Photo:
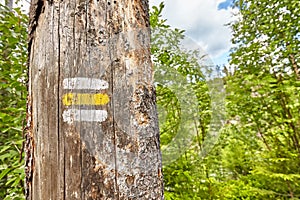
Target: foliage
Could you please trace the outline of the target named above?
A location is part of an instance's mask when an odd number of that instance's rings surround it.
[[[152,8],[150,15],[152,31],[151,51],[156,71],[155,75],[161,134],[161,146],[164,158],[165,199],[300,199],[300,121],[299,117],[300,97],[299,55],[300,2],[296,0],[283,1],[251,0],[235,0],[235,7],[239,9],[235,21],[230,24],[233,31],[232,41],[235,45],[231,53],[230,68],[224,68],[227,95],[226,100],[227,118],[225,126],[220,130],[222,134],[214,147],[205,157],[201,157],[205,143],[209,138],[210,124],[213,119],[212,99],[209,91],[213,81],[223,81],[215,78],[205,82],[204,66],[198,61],[205,58],[200,52],[183,49],[181,45],[185,38],[184,31],[170,27],[161,16],[164,4]],[[0,132],[0,199],[22,199],[24,172],[22,159],[22,133],[25,115],[26,79],[26,32],[27,16],[23,15],[18,8],[11,12],[1,4],[0,11],[0,49],[1,53],[0,78]]]
[[[27,33],[26,29],[27,25],[27,16],[22,13],[19,8],[17,8],[11,11],[6,7],[0,4],[0,42],[0,58],[0,110],[0,164],[0,199],[23,199],[23,186],[24,174],[22,148],[23,139],[22,138],[22,133],[26,110],[26,88],[25,84],[26,80],[26,74],[27,48],[26,39]]]
[[[237,148],[233,146],[232,140],[227,152],[236,155],[242,152],[246,166],[239,166],[239,172],[234,163],[245,163],[237,160],[227,165],[231,172],[236,170],[236,175],[241,176],[240,180],[245,179],[244,183],[252,187],[249,193],[254,189],[257,193],[256,199],[263,199],[267,198],[278,199],[295,198],[300,196],[299,184],[300,164],[300,148],[299,144],[300,134],[299,102],[300,98],[299,50],[300,44],[299,37],[300,19],[299,10],[300,2],[296,0],[285,1],[249,0],[238,0],[234,3],[240,10],[237,21],[231,24],[233,32],[233,44],[235,44],[231,54],[231,65],[234,69],[231,74],[227,71],[228,113],[231,123],[230,130],[236,132],[239,136],[232,134],[239,147],[244,149],[236,152]],[[232,155],[226,154],[227,158]]]
[[[226,101],[228,118],[222,132],[219,142],[205,159],[198,160],[198,152],[206,136],[202,138],[196,138],[186,151],[173,163],[164,167],[166,199],[283,199],[299,197],[300,171],[299,131],[300,125],[299,113],[300,87],[300,80],[298,63],[299,57],[299,1],[279,1],[271,2],[264,0],[257,1],[251,0],[235,1],[235,6],[239,8],[237,20],[231,24],[233,32],[233,41],[234,47],[231,54],[231,69],[224,68],[227,96]],[[155,65],[166,65],[177,70],[179,64],[184,70],[188,65],[197,68],[200,66],[189,63],[189,58],[193,57],[193,54],[181,51],[177,47],[184,38],[183,33],[176,29],[172,29],[160,17],[163,6],[162,3],[159,8],[153,8],[152,19],[152,26],[162,28],[157,37],[154,33],[152,52]],[[168,119],[166,123],[161,123],[162,147],[172,140],[180,124],[182,108],[178,97],[159,84],[157,88],[158,98],[158,105],[170,106],[167,112],[169,116],[162,116]],[[196,73],[198,83],[202,85],[202,91],[198,97],[199,103],[206,102],[206,106],[199,107],[199,113],[205,110],[207,114],[204,118],[204,127],[200,131],[208,132],[211,109],[209,105],[210,101],[205,94],[206,90],[202,73]],[[184,76],[194,75],[191,70],[185,70],[186,73],[179,72]]]
[[[205,55],[198,50],[190,50],[183,47],[184,43],[186,39],[182,30],[172,28],[166,24],[166,20],[160,18],[164,6],[163,2],[157,7],[153,6],[150,15],[150,21],[152,32],[151,51],[155,68],[155,80],[157,96],[157,103],[159,108],[159,112],[161,139],[161,145],[163,156],[163,162],[164,166],[163,170],[165,183],[165,199],[197,199],[208,190],[209,184],[204,184],[200,181],[206,181],[207,171],[200,167],[204,167],[199,160],[199,156],[203,145],[203,141],[207,138],[211,116],[211,102],[209,94],[209,89],[204,73],[210,73],[209,68],[202,65],[200,61],[205,60]]]

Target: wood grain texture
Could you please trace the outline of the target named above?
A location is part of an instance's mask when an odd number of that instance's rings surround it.
[[[163,199],[163,187],[158,121],[155,100],[155,92],[152,82],[153,77],[150,56],[150,35],[148,9],[148,1],[142,0],[121,0],[117,1],[101,0],[55,0],[51,1],[41,0],[34,0],[31,4],[29,34],[29,89],[27,119],[26,150],[26,198],[35,200],[48,199]],[[92,119],[67,122],[63,121],[63,112],[71,109],[76,110],[106,110],[108,114],[104,121],[98,122]],[[73,100],[64,105],[63,98],[69,93],[82,95],[89,94],[94,95],[98,93],[105,94],[109,97],[109,102],[102,104],[93,104],[96,100],[88,104],[80,105],[81,100]],[[70,80],[77,77],[108,82],[108,87],[97,91],[94,86],[90,88],[63,87],[64,80]]]

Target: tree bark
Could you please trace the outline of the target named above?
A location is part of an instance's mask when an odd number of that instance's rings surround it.
[[[150,57],[150,31],[148,11],[148,0],[120,0],[116,1],[104,0],[32,0],[30,12],[29,39],[29,92],[27,106],[26,159],[26,199],[53,199],[163,199],[163,184],[158,122],[155,100],[155,92],[152,81],[152,69]]]

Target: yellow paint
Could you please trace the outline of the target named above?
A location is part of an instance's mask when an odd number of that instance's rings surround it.
[[[110,100],[108,95],[106,94],[99,93],[99,94],[78,93],[68,93],[63,96],[63,103],[65,106],[76,105],[106,105]]]

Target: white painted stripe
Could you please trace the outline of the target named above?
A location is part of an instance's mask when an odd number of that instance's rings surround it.
[[[102,122],[106,120],[108,115],[107,111],[105,110],[86,110],[72,109],[68,109],[70,110],[65,110],[63,113],[63,121],[68,123],[69,124],[73,123],[74,121],[81,122]]]
[[[66,89],[91,89],[98,90],[107,89],[109,86],[108,82],[100,79],[90,78],[81,77],[77,77],[75,78],[67,78],[63,80],[63,88]]]

